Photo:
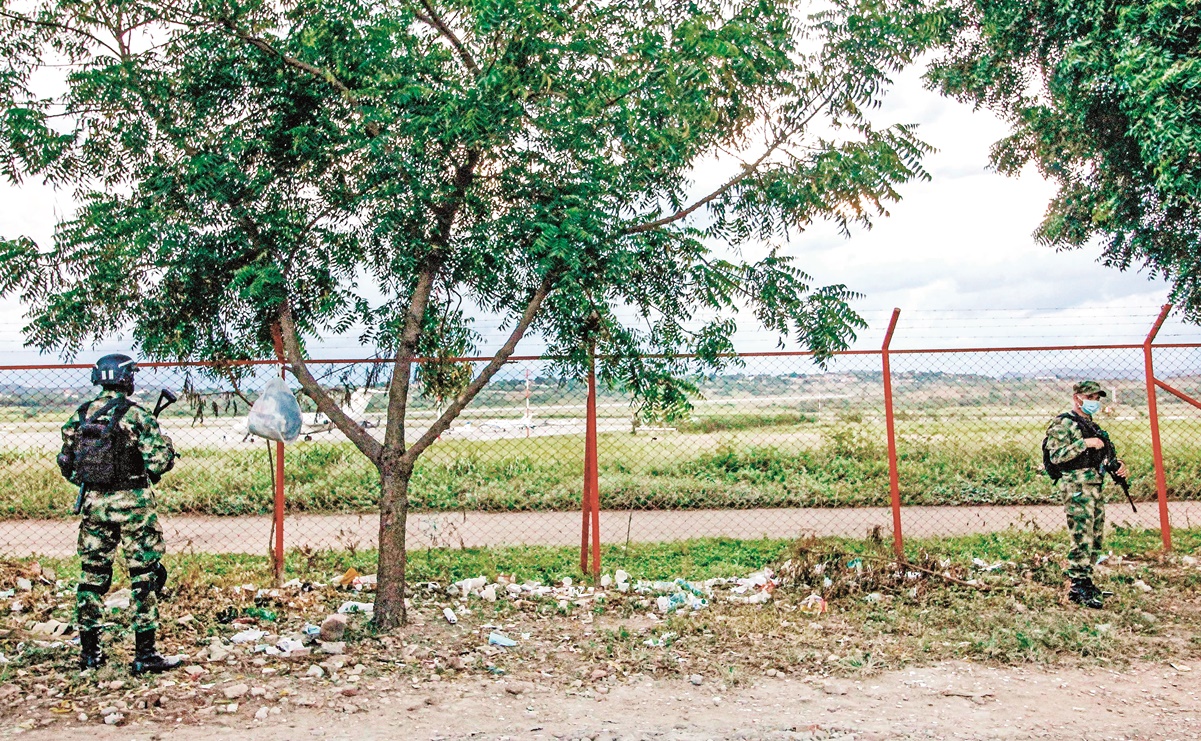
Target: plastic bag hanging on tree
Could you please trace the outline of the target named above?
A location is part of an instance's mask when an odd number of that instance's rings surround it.
[[[269,439],[284,442],[293,442],[299,437],[303,421],[300,407],[296,399],[282,378],[273,377],[268,382],[253,405],[248,416],[248,428],[252,434]]]

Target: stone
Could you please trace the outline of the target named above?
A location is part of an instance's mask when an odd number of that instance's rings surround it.
[[[224,687],[223,693],[226,698],[231,700],[240,698],[246,695],[250,690],[249,685],[242,683]]]
[[[261,721],[266,720],[270,712],[269,708],[265,707],[261,707],[254,715],[255,720]]]
[[[264,697],[267,693],[267,689],[264,687],[255,687],[250,690],[250,695],[253,697]]]
[[[198,665],[189,665],[184,668],[184,672],[191,678],[194,679],[206,673],[206,670],[202,667]]]
[[[525,682],[507,682],[504,688],[507,693],[515,696],[519,696],[531,690],[532,690],[532,684]]]
[[[77,716],[77,720],[82,723],[86,723],[89,719],[88,713],[80,712]]]
[[[489,585],[480,591],[480,597],[486,601],[491,602],[496,602],[497,598],[496,589],[496,585]]]
[[[330,643],[341,641],[344,635],[349,621],[345,614],[335,613],[330,615],[321,623],[319,635],[320,641]]]
[[[700,686],[703,682],[703,677],[699,674],[690,675],[689,680],[694,686]]]
[[[827,681],[822,684],[822,689],[825,694],[834,695],[848,695],[848,689],[845,684]]]
[[[105,716],[116,714],[120,711],[116,706],[108,706],[100,709],[100,715]]]
[[[310,666],[306,673],[306,676],[321,678],[325,676],[325,670],[320,666],[315,664]]]
[[[16,580],[17,588],[21,591],[32,591],[32,584],[31,580],[21,577]]]
[[[1133,582],[1133,586],[1143,592],[1146,593],[1153,591],[1153,588],[1142,580],[1136,580]]]
[[[609,673],[605,670],[599,668],[592,671],[590,676],[592,681],[596,681],[601,680],[607,677]]]
[[[104,716],[104,723],[107,725],[115,725],[121,722],[124,718],[123,714],[117,713],[112,713]]]
[[[320,645],[320,651],[325,654],[336,655],[343,654],[345,651],[345,642],[322,642]]]
[[[239,705],[236,703],[230,703],[230,704],[220,707],[218,711],[230,714],[232,714],[237,712]]]
[[[106,684],[107,688],[111,690],[118,690],[124,688],[124,682],[120,680],[115,680]]]

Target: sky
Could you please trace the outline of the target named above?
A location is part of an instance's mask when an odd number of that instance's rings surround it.
[[[893,347],[999,346],[1141,341],[1168,295],[1168,285],[1137,271],[1121,272],[1098,264],[1099,247],[1061,253],[1036,243],[1032,236],[1055,189],[1031,167],[1018,177],[1004,177],[988,169],[989,146],[1007,133],[1006,125],[987,111],[977,111],[923,88],[920,65],[900,73],[874,119],[879,122],[917,123],[919,136],[938,150],[923,161],[932,180],[911,182],[900,189],[904,199],[889,206],[890,216],[878,218],[871,230],[855,228],[847,239],[831,224],[817,224],[782,246],[819,285],[841,283],[864,295],[854,306],[871,325],[861,335],[857,347],[878,347],[894,306],[902,310]],[[34,181],[15,186],[0,182],[0,235],[10,238],[22,234],[47,243],[56,220],[72,212],[71,194],[56,192]],[[22,347],[23,307],[11,297],[0,303],[0,362],[33,362],[38,353]],[[347,357],[367,356],[352,334],[324,339],[313,355]],[[736,344],[743,351],[776,349],[776,338],[741,323]],[[1160,336],[1165,341],[1201,340],[1201,331],[1171,319]],[[488,345],[497,344],[496,318],[481,317],[478,324]],[[127,341],[116,337],[80,358],[89,359],[95,353],[130,350]],[[539,350],[536,339],[518,350],[531,355]],[[698,188],[705,186],[705,173],[698,173]]]

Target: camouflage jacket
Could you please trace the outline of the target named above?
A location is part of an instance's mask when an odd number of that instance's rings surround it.
[[[157,421],[150,413],[138,406],[132,406],[120,421],[118,427],[128,433],[141,452],[147,474],[154,480],[170,469],[174,462],[175,454],[171,441],[162,433]],[[74,450],[80,425],[78,414],[74,414],[61,428],[62,443],[62,454],[69,454]],[[105,390],[92,401],[90,409],[97,410],[111,399],[125,395],[116,391]],[[100,416],[101,421],[109,419],[109,414]]]
[[[1084,442],[1084,436],[1078,424],[1071,419],[1055,417],[1047,428],[1047,453],[1054,464],[1063,464],[1074,460],[1089,451]],[[1064,471],[1060,482],[1079,483],[1099,483],[1104,480],[1104,476],[1097,466],[1068,471]]]

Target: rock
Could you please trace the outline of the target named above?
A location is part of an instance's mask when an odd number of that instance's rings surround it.
[[[19,577],[16,581],[17,588],[21,591],[32,591],[32,583],[30,579]]]
[[[822,689],[825,694],[834,695],[848,695],[848,690],[847,686],[841,683],[827,681],[822,684]]]
[[[325,676],[325,670],[320,666],[315,664],[310,666],[306,673],[306,676],[321,678]]]
[[[1143,592],[1146,593],[1153,591],[1153,588],[1142,580],[1136,580],[1133,582],[1133,586]]]
[[[184,668],[184,672],[191,678],[194,679],[206,673],[206,671],[203,667],[196,665],[189,665]]]
[[[698,674],[690,675],[689,680],[692,684],[696,686],[700,686],[703,682],[703,677]]]
[[[270,712],[268,707],[261,707],[254,715],[255,720],[261,721],[266,720]]]
[[[108,725],[115,725],[121,722],[124,718],[123,714],[117,713],[113,713],[105,716],[104,719],[104,723]]]
[[[236,703],[231,703],[224,706],[219,707],[219,711],[229,714],[232,714],[237,712],[239,705]]]
[[[494,602],[497,600],[496,585],[489,585],[481,590],[480,597],[486,601],[490,602]]]
[[[249,685],[242,683],[241,683],[225,687],[223,693],[226,698],[231,700],[240,698],[246,695],[250,690]]]
[[[100,709],[100,715],[105,716],[116,714],[120,711],[116,706],[108,706]]]
[[[593,681],[601,680],[608,676],[608,673],[605,669],[597,669],[593,670],[590,676]]]
[[[341,695],[345,697],[352,697],[356,696],[360,693],[356,688],[343,688],[340,692]]]
[[[82,723],[86,723],[89,719],[89,717],[86,713],[80,712],[77,716],[77,720]]]
[[[414,711],[421,708],[434,705],[434,698],[427,696],[409,704],[407,707],[407,711]]]
[[[232,650],[224,645],[220,638],[215,637],[211,639],[210,644],[206,649],[208,660],[212,662],[218,662],[223,661],[232,656]]]
[[[108,689],[113,690],[118,690],[124,688],[124,682],[120,680],[115,680],[110,682],[105,685]]]
[[[322,642],[320,645],[320,651],[325,654],[336,655],[343,654],[345,651],[345,642]]]
[[[181,625],[187,625],[195,621],[195,617],[190,613],[185,615],[178,618],[176,622]]]
[[[530,683],[524,682],[507,682],[504,689],[508,693],[515,696],[519,696],[533,689],[533,687]]]
[[[267,689],[263,687],[255,687],[250,690],[250,695],[253,697],[264,697],[267,693]]]
[[[345,633],[348,623],[348,617],[344,614],[337,613],[329,615],[321,624],[319,635],[320,642],[337,642],[341,641]]]

